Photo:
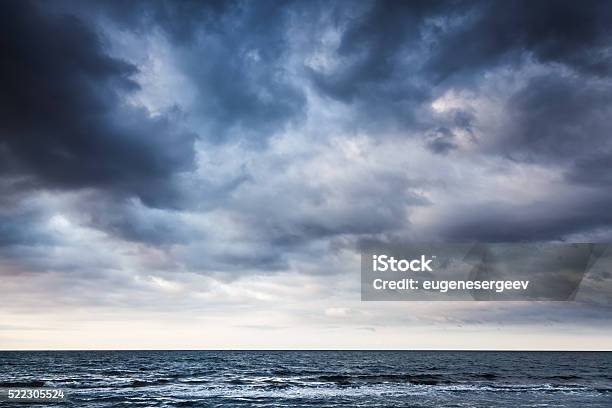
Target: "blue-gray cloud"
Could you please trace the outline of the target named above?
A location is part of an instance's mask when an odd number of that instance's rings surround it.
[[[175,262],[198,270],[283,269],[290,265],[289,256],[317,257],[310,252],[310,244],[344,239],[343,244],[398,235],[411,238],[415,209],[428,209],[433,240],[515,241],[564,239],[575,234],[610,228],[612,222],[606,211],[612,201],[608,188],[612,151],[607,122],[612,104],[608,45],[612,32],[608,24],[612,8],[607,2],[557,2],[555,6],[519,1],[501,5],[487,1],[365,2],[356,7],[351,2],[159,2],[3,2],[1,17],[0,116],[1,242],[39,242],[38,218],[19,218],[5,208],[18,206],[29,194],[83,194],[62,209],[84,225],[120,241],[161,248],[169,256],[184,255]],[[502,167],[520,163],[558,170],[565,189],[589,189],[572,202],[561,202],[553,195],[537,202],[500,196],[486,202],[475,196],[471,208],[443,188],[446,181],[465,169],[464,190],[474,188],[471,169],[486,161]],[[143,90],[138,63],[119,40],[125,34],[156,41],[163,37],[174,67],[193,89],[193,103],[155,114],[129,100]],[[440,114],[431,104],[450,92],[467,92],[482,98],[508,93],[500,110],[505,126],[482,128],[490,113],[459,104]],[[383,169],[389,151],[373,153],[380,143],[404,149],[408,164],[432,153],[458,165],[456,171],[424,168],[403,169],[396,158],[391,169]],[[512,73],[520,85],[500,84],[496,90],[481,85],[502,72]],[[211,243],[224,232],[223,246],[240,241],[241,251],[220,250]],[[359,135],[366,134],[371,152],[359,152]],[[211,223],[215,216],[227,218],[223,227]],[[331,140],[346,142],[336,152]],[[435,213],[441,205],[454,210]]]
[[[132,78],[138,69],[130,63],[108,55],[101,37],[85,22],[74,16],[53,14],[43,9],[40,3],[22,2],[6,2],[1,5],[2,64],[0,68],[0,79],[3,91],[0,97],[0,132],[4,175],[26,175],[38,180],[43,187],[66,189],[99,188],[121,195],[135,195],[154,206],[172,205],[176,195],[171,180],[175,174],[193,168],[194,134],[180,129],[166,116],[152,118],[144,109],[128,106],[121,98],[139,88]]]

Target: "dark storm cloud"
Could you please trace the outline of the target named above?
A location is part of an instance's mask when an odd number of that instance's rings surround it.
[[[495,159],[560,166],[568,182],[600,188],[609,180],[612,151],[606,118],[610,115],[609,54],[612,8],[608,2],[561,2],[549,3],[473,1],[353,2],[131,1],[33,3],[2,2],[1,25],[0,170],[6,179],[19,179],[22,187],[4,191],[12,197],[28,189],[99,190],[95,205],[87,200],[78,208],[89,225],[123,239],[152,245],[185,244],[201,238],[201,232],[187,226],[180,210],[226,208],[250,235],[265,242],[260,261],[250,252],[226,255],[231,262],[276,267],[279,249],[344,235],[373,236],[409,228],[406,207],[440,204],[423,199],[429,186],[406,186],[406,174],[380,174],[363,189],[357,180],[342,186],[306,187],[281,183],[265,197],[266,178],[252,179],[247,168],[236,180],[206,180],[195,172],[194,132],[182,130],[180,110],[152,117],[145,109],[126,104],[124,96],[136,94],[140,87],[131,44],[121,50],[125,60],[110,56],[108,38],[119,39],[125,32],[167,46],[172,65],[191,85],[196,96],[186,115],[203,142],[214,148],[236,141],[262,153],[269,138],[308,117],[306,90],[328,97],[346,107],[348,127],[377,128],[367,135],[378,139],[387,132],[377,130],[399,125],[402,134],[419,136],[428,150],[451,160],[461,149],[458,132],[476,139],[479,115],[462,107],[437,115],[432,112],[431,103],[450,89],[479,91],[483,78],[501,67],[519,74],[527,62],[537,64],[543,70],[510,96],[505,111],[511,124],[475,147],[479,154]],[[441,230],[441,235],[456,239],[499,240],[554,239],[609,223],[602,211],[611,201],[605,192],[584,198],[569,210],[561,205],[548,212],[527,204],[509,209],[503,200],[466,217],[462,208]],[[324,47],[331,62],[323,68],[307,65],[309,55]],[[331,46],[320,38],[328,28],[337,29],[338,43]],[[251,193],[241,195],[243,180],[249,180]],[[386,197],[399,190],[392,200],[377,201],[376,194]],[[320,133],[327,135],[329,123],[319,123]],[[384,186],[383,191],[372,192],[372,185]],[[285,169],[268,169],[270,175]]]
[[[555,163],[563,168],[566,179],[572,183],[601,187],[609,186],[612,172],[612,138],[609,119],[612,115],[612,85],[609,81],[591,80],[572,75],[559,75],[554,72],[547,75],[533,78],[522,89],[512,96],[508,109],[512,122],[503,132],[503,136],[496,148],[514,160],[518,160],[545,163]]]
[[[181,1],[163,0],[148,1],[138,0],[126,2],[118,0],[103,0],[83,6],[80,2],[71,0],[64,3],[67,9],[84,8],[80,10],[86,13],[91,10],[104,13],[122,26],[146,35],[153,25],[161,27],[176,43],[188,43],[194,40],[197,33],[203,29],[214,31],[223,30],[222,21],[223,14],[237,7],[240,2],[232,0],[185,0]]]
[[[606,191],[591,192],[578,194],[574,197],[555,197],[535,203],[514,205],[498,202],[457,208],[452,212],[441,218],[441,236],[452,242],[510,242],[549,241],[563,240],[569,235],[590,230],[612,227],[612,196]]]
[[[415,116],[421,104],[429,101],[447,86],[470,87],[477,83],[483,73],[499,66],[517,67],[527,57],[542,63],[559,63],[577,71],[581,75],[607,77],[612,66],[609,44],[612,37],[612,6],[609,2],[595,1],[580,2],[560,1],[553,3],[521,1],[503,2],[485,1],[407,2],[380,1],[372,3],[370,10],[355,18],[341,20],[339,25],[344,27],[336,55],[341,64],[329,72],[313,70],[312,77],[320,91],[336,99],[358,106],[364,125],[375,119],[402,123],[413,126],[425,119]]]
[[[55,242],[53,235],[40,224],[45,221],[44,216],[36,212],[26,210],[15,214],[0,214],[0,255],[8,249],[21,246],[46,245]]]
[[[312,73],[315,83],[325,92],[337,99],[349,102],[370,96],[374,98],[381,97],[380,93],[395,95],[398,99],[422,97],[418,92],[404,92],[407,84],[402,84],[397,71],[402,65],[408,46],[420,47],[421,31],[427,17],[440,9],[440,2],[417,1],[413,2],[388,2],[382,1],[373,3],[372,7],[362,16],[349,20],[345,17],[338,22],[341,26],[347,24],[336,52],[339,58],[347,61],[340,69],[328,75],[316,71]],[[401,90],[386,86],[390,81],[398,82],[405,87]]]
[[[503,132],[507,132],[499,147],[503,148],[514,159],[520,158],[527,161],[560,160],[591,154],[612,148],[610,133],[609,118],[612,113],[612,87],[609,83],[592,82],[576,76],[561,75],[553,73],[532,78],[524,87],[511,97],[508,109],[512,122]]]
[[[382,128],[392,125],[397,125],[413,127],[419,122],[419,105],[430,99],[433,90],[422,75],[418,72],[429,45],[422,41],[424,28],[427,24],[428,18],[443,9],[443,3],[435,1],[397,2],[382,2],[371,2],[371,6],[361,15],[355,16],[347,12],[351,9],[350,3],[336,3],[337,9],[330,13],[335,16],[331,20],[341,32],[340,41],[334,53],[335,67],[322,70],[309,67],[306,70],[313,83],[321,93],[344,103],[355,107],[357,112],[355,126],[369,128],[373,127]],[[319,11],[324,14],[329,12],[324,4]]]
[[[498,241],[559,240],[571,234],[608,228],[612,225],[609,210],[612,206],[612,193],[609,188],[612,171],[612,142],[609,119],[612,114],[612,85],[608,79],[586,77],[580,74],[550,70],[545,74],[533,76],[519,89],[511,95],[505,109],[508,121],[496,134],[487,135],[492,141],[484,151],[487,155],[504,157],[514,161],[556,167],[573,188],[581,189],[569,200],[551,197],[534,205],[522,206],[510,206],[500,203],[491,203],[480,208],[467,217],[454,214],[462,221],[449,220],[447,231],[453,239],[491,240]]]
[[[167,116],[151,118],[145,110],[128,106],[122,102],[121,95],[129,93],[139,87],[130,77],[137,71],[130,63],[109,56],[101,39],[89,25],[73,16],[50,13],[29,2],[2,2],[0,14],[0,50],[2,62],[0,66],[0,137],[2,157],[11,167],[3,169],[5,175],[25,174],[38,178],[47,188],[76,189],[85,187],[104,188],[123,195],[137,195],[150,205],[168,205],[174,200],[171,179],[175,173],[190,169],[193,158],[193,134],[178,130]]]
[[[567,172],[567,177],[569,181],[581,184],[593,185],[594,187],[609,188],[612,184],[612,149],[606,151],[594,152],[576,161]]]
[[[612,31],[609,23],[612,16],[612,6],[609,2],[598,0],[579,2],[565,0],[552,3],[525,1],[497,2],[493,1],[469,2],[453,2],[456,9],[466,21],[455,29],[443,30],[426,65],[426,71],[438,81],[452,76],[472,74],[500,63],[512,64],[523,51],[545,63],[553,62],[567,65],[586,74],[608,75],[612,66],[611,57],[607,51]]]
[[[257,144],[282,129],[285,125],[302,117],[305,106],[305,98],[302,92],[292,81],[286,67],[287,61],[288,10],[279,2],[245,2],[227,15],[226,25],[217,31],[200,33],[197,41],[193,43],[189,56],[183,60],[183,67],[197,86],[200,94],[196,108],[209,126],[208,138],[220,141],[228,137],[239,135]]]
[[[272,311],[277,299],[290,305],[290,316],[312,316],[311,298],[320,308],[353,302],[358,246],[364,242],[471,241],[516,242],[606,238],[612,231],[612,144],[610,135],[612,3],[589,1],[331,1],[78,1],[31,1],[0,1],[0,277],[0,296],[6,309],[42,311],[67,304],[72,310],[111,304],[122,321],[127,310],[153,309],[181,313],[208,307],[204,314],[219,318],[228,301],[255,313]],[[446,310],[450,322],[518,323],[546,321],[560,312],[533,305],[517,311],[507,306],[479,313]],[[609,270],[586,279],[588,300],[609,293]],[[406,313],[365,316],[347,312],[357,328],[375,318],[391,325],[406,319]],[[593,319],[564,311],[570,321],[588,320],[599,326],[609,309],[593,311]],[[439,313],[418,312],[406,321],[439,322]],[[247,284],[230,287],[222,283],[244,277]],[[250,297],[260,298],[267,306],[251,303]]]
[[[449,129],[445,127],[440,128],[435,130],[429,138],[427,142],[427,147],[432,151],[439,154],[445,154],[457,147],[453,140],[455,135]]]
[[[180,212],[174,210],[150,208],[146,207],[137,199],[119,202],[110,202],[102,197],[95,203],[88,203],[87,208],[83,208],[84,212],[90,213],[88,224],[94,227],[108,232],[127,241],[140,242],[155,245],[185,243],[198,238],[199,232],[184,221],[180,219]]]
[[[407,222],[405,215],[408,207],[413,208],[427,206],[431,204],[426,197],[416,191],[420,186],[417,181],[407,179],[384,169],[365,175],[356,175],[342,186],[322,186],[315,188],[297,185],[287,186],[291,193],[282,195],[277,191],[273,204],[264,197],[248,200],[241,200],[241,195],[235,204],[242,222],[249,226],[262,240],[268,240],[278,247],[284,249],[322,239],[328,239],[343,235],[350,236],[374,235],[399,230],[405,227]]]
[[[612,38],[612,6],[609,2],[595,1],[580,2],[566,1],[551,3],[522,1],[498,2],[493,1],[404,3],[375,1],[369,10],[356,18],[342,21],[340,42],[334,54],[339,62],[332,70],[313,70],[311,75],[320,92],[355,108],[355,123],[360,126],[395,124],[421,135],[427,148],[436,153],[445,155],[457,149],[456,136],[453,129],[459,128],[471,135],[480,123],[470,112],[461,112],[463,120],[449,121],[428,113],[429,104],[448,89],[477,91],[485,75],[504,69],[519,74],[529,61],[545,71],[529,79],[518,91],[512,90],[505,112],[509,124],[495,134],[482,134],[485,155],[518,161],[559,167],[569,182],[600,188],[608,183],[612,172],[612,147],[609,121],[612,105],[610,86],[612,59],[609,49]],[[612,197],[607,190],[592,192],[569,204],[546,200],[536,205],[529,204],[513,206],[500,202],[459,209],[444,222],[440,235],[451,240],[503,241],[554,240],[575,233],[609,226],[612,220],[607,216]]]
[[[303,118],[306,100],[302,90],[294,84],[287,68],[289,25],[289,19],[295,11],[289,3],[272,1],[249,2],[245,1],[188,1],[180,2],[168,1],[140,2],[136,1],[125,7],[121,2],[102,2],[100,10],[112,19],[119,27],[137,32],[144,30],[152,31],[152,27],[160,28],[175,49],[176,63],[189,78],[198,94],[192,114],[200,119],[198,124],[206,130],[203,135],[210,141],[221,142],[236,138],[258,145],[288,124]]]
[[[251,243],[246,250],[235,245],[236,248],[216,248],[212,250],[207,249],[209,242],[202,245],[196,245],[181,252],[181,258],[187,268],[194,271],[202,271],[207,274],[214,273],[227,273],[232,274],[224,278],[235,278],[247,274],[251,274],[255,271],[263,272],[267,273],[287,270],[289,266],[287,259],[288,254],[282,253],[273,245],[264,242],[262,243]]]

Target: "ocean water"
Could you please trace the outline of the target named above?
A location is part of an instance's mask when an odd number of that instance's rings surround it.
[[[550,352],[464,352],[328,351],[87,351],[83,352],[0,352],[0,387],[63,387],[69,399],[62,403],[0,403],[0,406],[93,407],[404,407],[612,407],[612,353]]]

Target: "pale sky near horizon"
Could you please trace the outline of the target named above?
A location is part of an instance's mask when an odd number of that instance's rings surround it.
[[[612,242],[612,142],[609,119],[612,115],[612,3],[603,1],[515,2],[256,1],[157,1],[0,1],[0,350],[17,349],[547,349],[612,350],[612,274],[588,275],[575,302],[360,302],[359,248],[365,240],[413,242]]]

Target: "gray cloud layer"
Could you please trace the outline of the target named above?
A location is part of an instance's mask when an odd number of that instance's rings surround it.
[[[8,1],[0,3],[0,269],[2,275],[45,271],[70,273],[83,283],[94,276],[112,287],[120,276],[193,273],[224,279],[287,272],[309,275],[342,274],[351,269],[338,263],[345,250],[353,253],[363,240],[438,241],[609,241],[612,236],[612,140],[608,121],[612,107],[611,76],[612,4],[603,1],[513,2],[470,1],[376,2],[159,1],[147,2],[76,2]],[[321,267],[328,260],[335,268]]]

